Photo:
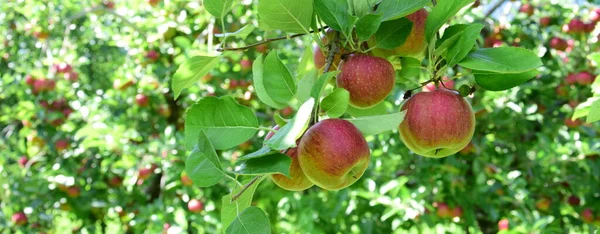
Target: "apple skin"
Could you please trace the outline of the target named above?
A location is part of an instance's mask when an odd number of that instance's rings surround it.
[[[244,59],[240,61],[241,71],[244,72],[249,72],[252,68],[252,61],[247,59]]]
[[[137,94],[135,98],[135,101],[138,106],[144,107],[148,105],[149,103],[149,101],[148,96],[147,96],[143,94]]]
[[[507,219],[501,219],[498,223],[498,227],[499,231],[506,230],[510,229],[509,228],[509,220]]]
[[[406,40],[404,44],[391,50],[382,49],[378,48],[372,50],[373,55],[381,57],[399,56],[400,57],[411,57],[419,59],[423,59],[425,51],[427,47],[427,43],[425,39],[425,23],[428,16],[428,12],[424,9],[421,9],[405,17],[413,23],[411,31]],[[375,44],[375,38],[373,35],[368,42],[371,47]]]
[[[355,107],[360,108],[369,108],[383,101],[391,92],[395,83],[395,72],[393,66],[390,62],[383,58],[360,54],[352,54],[341,64],[341,71],[337,77],[337,86],[346,89],[350,94],[350,104]]]
[[[191,199],[188,203],[188,208],[191,212],[196,213],[198,213],[202,211],[204,207],[204,204],[200,201],[196,199]]]
[[[337,190],[345,188],[356,182],[363,174],[369,165],[370,155],[370,150],[364,137],[358,129],[351,123],[345,120],[339,119],[327,119],[319,122],[307,130],[300,141],[298,155],[300,166],[308,178],[319,187],[328,190]]]
[[[60,139],[55,142],[55,147],[58,152],[59,150],[59,152],[64,150],[68,148],[69,147],[69,143],[68,140],[64,139]]]
[[[405,102],[400,110],[406,110],[405,118],[399,127],[400,136],[405,145],[412,151],[417,154],[427,157],[440,158],[455,154],[468,145],[472,138],[475,128],[475,116],[469,103],[462,97],[457,92],[446,89],[439,89],[431,92],[421,92],[414,95]]]
[[[557,37],[553,37],[549,42],[550,48],[556,49],[554,50],[564,51],[568,48],[568,44],[567,41],[561,38]]]
[[[573,33],[583,33],[585,30],[585,23],[579,19],[572,19],[568,24],[568,32]]]
[[[580,203],[581,202],[580,198],[574,195],[571,195],[568,199],[568,203],[572,206],[578,206]]]
[[[548,16],[544,17],[542,17],[539,22],[540,26],[545,27],[549,26],[551,23],[552,22],[552,18]]]
[[[589,19],[593,22],[600,22],[600,8],[596,9],[595,9],[590,12],[590,14]]]
[[[290,166],[290,178],[287,177],[281,174],[272,174],[271,178],[275,184],[284,189],[291,191],[302,191],[307,189],[313,186],[314,184],[305,174],[300,166],[298,158],[298,147],[288,149],[285,153],[287,155],[292,159]],[[270,139],[274,134],[274,132],[270,132],[266,135],[265,140]],[[274,128],[274,130],[279,130],[280,127],[277,124]]]
[[[582,220],[586,223],[590,223],[594,222],[594,215],[592,210],[588,208],[581,212],[581,216]]]
[[[19,212],[14,214],[13,214],[11,218],[12,222],[16,225],[21,226],[25,225],[28,221],[28,219],[25,213],[23,212]]]
[[[532,16],[534,13],[534,7],[530,4],[524,4],[520,6],[519,12],[521,12],[527,14],[528,16]]]
[[[29,160],[27,157],[28,156],[21,156],[23,157],[19,158],[18,163],[21,167],[25,167],[27,164]]]
[[[595,76],[590,73],[586,71],[585,71],[578,73],[575,79],[577,83],[581,84],[582,85],[588,85],[593,83],[595,79]]]

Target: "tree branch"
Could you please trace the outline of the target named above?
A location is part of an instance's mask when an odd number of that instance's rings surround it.
[[[486,14],[485,13],[484,19],[489,18],[490,15],[497,10],[500,6],[504,4],[505,1],[506,3],[506,0],[500,0],[491,8],[490,9]]]
[[[301,33],[303,34],[294,34],[290,36],[285,36],[273,38],[265,39],[264,41],[260,41],[246,46],[240,47],[231,47],[217,48],[216,51],[221,52],[227,51],[231,51],[246,50],[250,48],[255,47],[259,45],[266,44],[275,41],[294,38],[302,36],[307,35],[306,33]],[[329,27],[324,27],[319,29],[310,31],[310,33],[312,33],[319,32],[324,30]]]
[[[243,187],[240,192],[239,192],[233,196],[232,197],[231,202],[235,201],[236,200],[251,186],[255,183],[261,178],[263,177],[263,175],[259,175],[254,178]]]

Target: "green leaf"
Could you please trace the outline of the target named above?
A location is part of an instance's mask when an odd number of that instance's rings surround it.
[[[195,185],[202,187],[207,187],[212,186],[218,183],[223,179],[225,174],[223,171],[217,155],[211,143],[203,131],[199,131],[197,142],[186,162],[186,172]]]
[[[217,18],[221,18],[225,16],[232,9],[233,5],[233,0],[203,0],[203,4],[205,8],[209,13]]]
[[[353,117],[357,118],[360,117],[378,115],[382,115],[387,113],[386,101],[384,101],[372,107],[365,109],[360,109],[356,108],[351,105],[349,105],[346,111],[349,114]]]
[[[590,107],[589,112],[587,116],[586,121],[588,123],[596,122],[596,121],[600,120],[600,100],[596,100]]]
[[[332,71],[323,74],[318,78],[312,87],[310,94],[310,96],[316,100],[320,100],[321,93],[322,93],[326,86],[328,84],[332,77],[336,76],[339,72],[340,71]]]
[[[342,32],[348,38],[351,33],[352,28],[357,19],[356,17],[352,16],[349,8],[347,0],[314,0],[314,9],[317,15],[331,28],[336,31]]]
[[[485,71],[497,73],[508,73],[506,74],[523,73],[535,69],[543,65],[539,57],[538,57],[533,53],[526,49],[515,47],[499,47],[495,48],[489,48],[479,49],[468,54],[466,58],[459,62],[459,65],[472,70]]]
[[[326,112],[329,117],[334,118],[339,117],[344,114],[348,106],[349,99],[350,95],[348,91],[342,88],[337,88],[330,94],[321,101],[321,106],[322,110]]]
[[[376,44],[373,46],[376,47],[386,49],[393,49],[404,44],[407,38],[411,31],[413,25],[412,22],[405,18],[401,18],[396,20],[392,21],[383,22],[375,34]]]
[[[260,183],[265,177],[263,176],[257,181],[248,187],[246,191],[239,196],[236,200],[232,202],[232,195],[240,192],[242,188],[238,187],[232,191],[232,193],[227,195],[222,198],[221,221],[223,228],[227,228],[232,222],[240,212],[250,206],[252,199],[256,189]]]
[[[475,78],[476,83],[483,88],[487,90],[494,91],[500,91],[509,89],[517,86],[529,80],[540,73],[536,70],[532,70],[523,73],[513,74],[489,73],[477,71],[473,71]]]
[[[252,68],[253,76],[253,85],[255,89],[255,93],[256,93],[260,101],[274,108],[278,109],[282,109],[288,106],[284,103],[280,103],[273,100],[269,95],[265,87],[264,80],[264,64],[262,54],[253,62]]]
[[[303,134],[307,127],[310,120],[313,107],[315,103],[315,99],[312,98],[302,104],[294,117],[285,125],[278,130],[269,140],[265,141],[265,144],[269,146],[275,150],[284,150],[290,148],[296,147],[296,140]]]
[[[243,161],[239,161],[235,168],[237,168],[234,173],[238,174],[247,175],[252,175],[267,174],[280,173],[288,177],[290,177],[289,173],[291,161],[291,159],[288,155],[277,152],[272,152],[261,157],[257,157],[253,158]]]
[[[364,41],[368,40],[379,28],[380,25],[382,21],[382,15],[380,14],[367,14],[362,17],[356,22],[355,26],[356,34],[359,40]]]
[[[203,131],[216,149],[228,149],[236,146],[250,139],[256,132],[259,125],[256,117],[250,108],[240,105],[231,97],[227,96],[221,98],[213,97],[205,97],[187,110],[185,121],[185,127],[186,145],[188,149],[192,148],[198,139],[199,132]]]
[[[427,0],[382,0],[377,8],[376,13],[383,14],[382,21],[388,21],[393,20],[404,17],[412,13],[413,13],[427,5],[431,1]]]
[[[431,41],[431,39],[449,19],[456,15],[461,9],[474,1],[475,0],[446,0],[442,1],[438,1],[437,5],[433,7],[432,11],[429,14],[426,21],[425,32],[426,41]]]
[[[264,87],[269,97],[274,101],[278,103],[285,103],[293,98],[296,93],[297,88],[295,81],[287,68],[281,61],[278,57],[276,52],[272,52],[267,55],[264,62],[263,77]]]
[[[401,60],[401,69],[399,72],[399,76],[397,77],[410,78],[415,77],[419,75],[421,71],[421,61],[415,58],[407,57],[402,57]]]
[[[195,56],[186,61],[178,68],[173,77],[172,85],[172,89],[177,100],[182,90],[190,87],[204,76],[210,72],[216,65],[219,60],[219,57]]]
[[[284,126],[289,120],[282,117],[279,113],[275,113],[275,116],[274,114],[273,118],[276,124],[280,126]]]
[[[466,57],[468,53],[472,50],[480,33],[483,28],[483,24],[470,24],[461,31],[459,37],[455,43],[454,43],[448,48],[447,53],[443,54],[443,57],[447,60],[449,68],[455,65],[460,61]]]
[[[185,49],[187,49],[191,47],[192,46],[192,42],[187,38],[183,36],[178,36],[173,39],[175,44],[179,47]]]
[[[398,112],[398,113],[382,115],[371,116],[359,117],[361,118],[347,119],[347,120],[354,124],[364,135],[373,135],[378,134],[398,128],[403,119],[405,115],[405,112]]]
[[[587,59],[588,59],[595,62],[598,65],[600,65],[600,53],[596,52],[596,53],[589,54],[587,57]]]
[[[382,0],[349,0],[349,5],[352,10],[354,16],[356,16],[360,18],[368,14],[374,13],[374,7]]]
[[[297,69],[296,72],[296,77],[301,78],[302,78],[307,74],[315,71],[314,58],[314,54],[311,46],[306,46],[303,54]]]
[[[256,151],[249,154],[244,155],[240,157],[239,156],[239,160],[245,160],[263,157],[270,154],[274,152],[275,151],[272,151],[270,147],[266,145],[262,145],[264,146],[260,149]]]
[[[255,26],[251,24],[248,24],[243,27],[235,32],[219,34],[215,34],[216,37],[233,37],[231,36],[244,40],[255,30]]]
[[[267,234],[271,233],[270,223],[268,218],[262,209],[253,206],[247,208],[235,218],[231,224],[226,231],[227,234]]]
[[[317,77],[317,71],[318,70],[314,69],[313,70],[309,72],[298,82],[298,86],[296,94],[296,98],[298,102],[302,103],[308,100],[311,96],[311,91],[316,81]]]
[[[259,0],[258,4],[259,28],[266,30],[280,30],[289,33],[308,33],[313,15],[313,0]]]

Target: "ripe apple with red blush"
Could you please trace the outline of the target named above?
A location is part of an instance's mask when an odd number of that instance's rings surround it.
[[[595,76],[590,73],[586,71],[583,71],[577,74],[575,79],[578,84],[584,85],[588,85],[593,83],[595,79]]]
[[[318,45],[313,46],[313,57],[315,68],[319,70],[324,68],[324,67],[326,63],[326,56]],[[330,70],[334,70],[337,69],[341,61],[341,56],[344,52],[343,48],[340,48],[340,51],[334,57]],[[329,41],[329,40],[333,40],[334,38],[335,31],[331,30],[332,29],[327,29],[325,35],[321,39],[322,44],[324,45],[328,45]]]
[[[509,220],[507,219],[501,219],[498,223],[498,227],[499,231],[508,230],[509,228]]]
[[[56,150],[60,152],[67,149],[69,146],[69,141],[66,139],[60,139],[55,142],[55,146]]]
[[[436,208],[436,213],[438,217],[444,218],[448,218],[452,217],[452,212],[451,208],[445,203],[443,202],[439,202],[433,205],[437,205]]]
[[[199,212],[203,211],[204,205],[202,202],[196,199],[191,199],[188,203],[188,208],[191,212],[195,213],[199,213]]]
[[[550,48],[560,51],[564,51],[568,48],[568,44],[567,41],[561,38],[557,37],[553,37],[550,41],[549,44]]]
[[[529,16],[532,16],[534,14],[534,10],[535,10],[534,6],[528,3],[521,5],[519,9],[519,12],[524,13]]]
[[[590,223],[594,222],[594,214],[592,210],[588,208],[587,208],[583,210],[580,215],[581,215],[581,219],[586,223]]]
[[[272,174],[271,178],[275,184],[284,189],[291,191],[300,191],[305,190],[313,186],[314,184],[306,175],[303,171],[300,165],[298,157],[298,148],[296,147],[281,151],[291,158],[291,162],[289,172],[290,177],[286,177],[285,175],[281,174]],[[265,140],[269,139],[275,134],[274,132],[270,132],[266,135]],[[277,124],[273,129],[277,131],[280,128]]]
[[[25,167],[29,160],[27,156],[23,156],[19,158],[18,163],[21,167]]]
[[[585,31],[585,27],[586,27],[584,22],[577,18],[573,18],[575,19],[571,19],[567,26],[568,31],[566,32],[573,33],[582,33]]]
[[[425,9],[421,9],[405,17],[414,24],[413,25],[410,33],[406,39],[404,44],[391,50],[382,49],[376,48],[372,50],[373,55],[381,57],[399,56],[400,57],[411,57],[419,59],[423,59],[425,51],[427,47],[427,43],[425,39],[425,23],[428,17],[428,13]],[[373,35],[368,41],[368,44],[372,46],[376,43],[376,39]]]
[[[474,133],[475,127],[475,116],[469,103],[456,91],[445,89],[438,89],[431,92],[421,92],[414,95],[406,100],[401,109],[402,111],[406,110],[406,115],[399,127],[400,137],[406,146],[413,152],[419,155],[427,157],[440,158],[455,154],[469,144]]]
[[[566,117],[564,121],[565,125],[569,128],[576,128],[582,125],[582,121],[579,119],[573,120],[569,117]]]
[[[22,226],[26,224],[28,221],[28,219],[25,213],[21,211],[12,215],[11,220],[14,224],[18,226]]]
[[[68,187],[66,192],[68,197],[74,198],[79,197],[81,193],[80,188],[76,186],[71,186],[69,187]]]
[[[240,61],[241,71],[244,72],[249,72],[252,68],[252,61],[248,59],[243,59]]]
[[[360,108],[369,108],[383,101],[391,92],[395,84],[395,79],[396,75],[392,64],[387,60],[383,58],[371,56],[364,54],[351,54],[343,62],[340,69],[341,71],[337,77],[337,87],[346,89],[350,95],[350,104],[355,107]]]
[[[148,60],[155,61],[159,58],[159,53],[157,51],[153,50],[149,50],[146,54],[146,57]]]
[[[580,202],[581,202],[580,198],[574,195],[570,195],[568,199],[568,203],[572,206],[579,206]]]
[[[423,86],[422,90],[430,92],[435,90],[439,88],[455,89],[455,84],[454,80],[450,80],[448,77],[444,77],[441,82],[440,81],[436,87],[436,82],[431,82],[424,86]]]
[[[545,27],[549,26],[551,24],[552,20],[552,18],[548,16],[546,16],[541,18],[540,19],[539,24],[541,25],[539,26]]]
[[[135,101],[138,106],[144,107],[148,106],[149,102],[149,97],[144,94],[137,94],[135,98]]]

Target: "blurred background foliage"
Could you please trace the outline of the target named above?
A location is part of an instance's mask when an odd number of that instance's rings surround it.
[[[202,97],[230,95],[240,103],[254,109],[263,126],[272,126],[274,113],[288,118],[296,111],[290,107],[276,113],[258,101],[253,91],[250,67],[255,57],[274,49],[290,69],[294,70],[306,48],[312,45],[309,37],[300,37],[271,43],[244,51],[231,53],[207,76],[175,100],[169,84],[173,74],[181,63],[194,54],[213,54],[221,39],[220,34],[239,30],[247,24],[256,25],[255,4],[250,0],[239,1],[223,23],[214,20],[198,1],[135,0],[131,1],[7,1],[0,5],[0,163],[0,233],[100,233],[107,232],[124,233],[214,233],[222,231],[220,220],[221,197],[230,191],[226,184],[205,188],[194,187],[183,172],[186,153],[183,138],[183,111]],[[367,138],[374,159],[362,178],[351,187],[337,192],[325,191],[316,187],[298,193],[281,190],[268,179],[258,187],[253,203],[267,211],[275,233],[497,233],[593,233],[600,223],[600,127],[571,117],[577,110],[584,111],[589,97],[600,90],[600,82],[579,82],[573,77],[587,71],[594,78],[598,73],[597,65],[585,57],[600,50],[596,23],[600,18],[599,7],[586,2],[546,1],[504,1],[480,0],[479,5],[466,8],[453,23],[481,22],[486,26],[478,44],[483,47],[506,45],[523,47],[534,51],[545,62],[541,74],[524,85],[500,92],[478,90],[469,98],[477,115],[477,129],[471,145],[457,155],[441,159],[424,158],[411,153],[401,142],[396,131]],[[233,165],[238,157],[261,148],[263,133],[233,150],[219,152],[226,165]],[[419,78],[400,80],[394,92],[380,108],[397,111],[404,91],[418,86]],[[227,46],[242,46],[282,34],[255,30],[244,40],[228,39]],[[581,20],[586,26],[585,33],[567,30],[573,20]],[[456,86],[475,83],[472,76],[454,80]],[[14,215],[23,212],[28,222],[20,226]],[[564,49],[551,44],[554,37],[564,40]]]

